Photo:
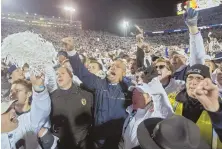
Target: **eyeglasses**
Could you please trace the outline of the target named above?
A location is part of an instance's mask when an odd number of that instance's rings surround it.
[[[156,69],[159,69],[157,68],[162,69],[166,67],[167,66],[163,65],[158,65],[160,66],[155,66]]]

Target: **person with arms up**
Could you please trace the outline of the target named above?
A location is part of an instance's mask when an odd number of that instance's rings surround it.
[[[221,111],[222,103],[219,95],[218,86],[214,85],[210,78],[211,78],[209,69],[206,65],[196,64],[189,68],[186,74],[186,85],[185,89],[180,92],[176,95],[175,100],[171,98],[171,103],[176,114],[181,115],[191,120],[199,126],[202,137],[214,148],[215,142],[216,142],[217,149],[222,149],[221,139],[222,141],[222,109]],[[215,130],[218,136],[218,140],[216,135],[213,135],[212,128]]]
[[[147,85],[146,83],[139,85],[130,87],[129,90],[133,92],[132,99],[132,105],[127,108],[127,113],[129,114],[125,121],[123,128],[122,134],[123,138],[123,148],[126,149],[131,149],[139,145],[139,143],[137,137],[137,128],[140,123],[144,120],[150,118],[157,117],[162,118],[166,118],[173,115],[173,110],[166,93],[162,85],[158,79],[159,78],[153,78]]]
[[[89,72],[86,67],[82,64],[78,54],[74,49],[74,42],[72,38],[68,37],[68,38],[63,39],[64,45],[64,50],[66,50],[70,57],[69,58],[73,71],[86,87],[90,89],[95,91],[94,123],[93,132],[93,137],[95,141],[97,148],[104,148],[109,149],[109,148],[113,149],[118,148],[118,144],[120,140],[121,136],[121,132],[123,125],[125,119],[127,115],[125,110],[127,106],[130,102],[129,99],[128,103],[125,97],[127,92],[128,87],[122,80],[125,75],[126,71],[126,66],[121,60],[117,60],[113,62],[108,71],[107,77],[105,79],[101,79],[95,75]]]
[[[173,78],[176,80],[185,80],[185,76],[187,69],[195,64],[204,64],[205,59],[204,59],[206,54],[205,52],[203,39],[199,30],[198,29],[197,25],[198,17],[198,12],[191,8],[188,8],[185,14],[184,15],[185,22],[188,27],[190,34],[190,39],[189,43],[190,47],[189,46],[190,52],[189,65],[186,65],[186,61],[188,60],[184,51],[176,51],[170,52],[169,57],[169,59],[172,65],[173,65],[174,73],[172,77]]]
[[[30,78],[33,88],[33,98],[30,112],[21,115],[21,116],[17,117],[17,115],[15,111],[15,103],[17,99],[15,100],[7,101],[3,101],[1,104],[1,114],[2,118],[1,125],[1,148],[8,149],[13,149],[23,147],[21,146],[28,148],[38,148],[38,146],[34,146],[27,141],[29,133],[32,132],[37,134],[42,127],[46,122],[49,116],[51,109],[51,103],[49,95],[44,85],[44,82],[42,77],[37,77],[33,75]]]

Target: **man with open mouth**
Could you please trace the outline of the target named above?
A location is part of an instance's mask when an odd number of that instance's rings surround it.
[[[94,115],[95,121],[94,119],[93,138],[95,143],[98,148],[102,147],[107,149],[111,148],[112,149],[118,148],[118,144],[120,140],[121,136],[121,132],[123,125],[125,119],[127,115],[125,109],[130,104],[130,100],[126,100],[127,91],[128,87],[123,81],[123,78],[126,74],[126,66],[122,60],[117,60],[113,62],[108,71],[107,76],[104,80],[91,73],[87,69],[81,62],[79,56],[74,49],[74,43],[72,38],[68,37],[63,39],[62,42],[70,44],[63,49],[68,53],[71,66],[72,66],[73,71],[86,87],[90,89],[95,91],[95,98],[94,102],[95,107],[94,111]]]
[[[44,82],[41,78],[33,76],[31,76],[31,80],[33,88],[33,92],[31,108],[30,112],[25,113],[21,115],[18,118],[15,109],[15,104],[17,100],[6,101],[2,101],[1,106],[1,115],[2,119],[1,124],[1,148],[7,149],[24,147],[37,149],[39,147],[38,143],[34,144],[29,142],[29,134],[32,133],[36,134],[36,137],[39,131],[48,119],[51,109],[51,101],[47,90],[44,86]],[[36,139],[37,141],[37,136]]]

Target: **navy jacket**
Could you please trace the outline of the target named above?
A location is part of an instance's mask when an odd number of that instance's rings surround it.
[[[94,134],[96,134],[93,139],[100,140],[104,140],[108,137],[112,137],[117,135],[121,136],[121,132],[123,125],[125,119],[127,115],[126,111],[126,107],[131,104],[130,103],[126,103],[130,101],[131,100],[126,100],[125,95],[127,94],[123,93],[128,89],[126,85],[121,83],[117,84],[112,84],[106,79],[101,79],[95,75],[89,72],[81,62],[78,54],[74,54],[76,55],[69,57],[70,62],[74,73],[83,83],[86,87],[95,92],[94,109]]]

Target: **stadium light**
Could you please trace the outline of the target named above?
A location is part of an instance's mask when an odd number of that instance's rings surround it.
[[[71,12],[75,12],[75,9],[74,8],[65,6],[64,9],[65,10]]]
[[[129,24],[129,22],[124,20],[123,22],[124,36],[125,38],[127,35]]]
[[[34,15],[36,16],[38,14],[35,13]]]
[[[124,20],[123,23],[123,27],[126,28],[129,26],[129,22]]]
[[[73,16],[73,12],[75,12],[75,9],[71,7],[65,6],[64,9],[66,12],[69,12],[70,18],[70,23],[72,23]]]
[[[30,13],[26,12],[26,16],[27,15]]]

